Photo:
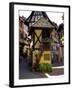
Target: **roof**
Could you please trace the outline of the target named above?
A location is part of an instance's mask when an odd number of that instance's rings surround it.
[[[54,27],[50,22],[49,23],[47,19],[43,18],[40,19],[36,22],[33,24],[32,23],[32,27],[43,27],[54,28]]]
[[[30,15],[26,20],[25,23],[30,27],[41,27],[54,28],[55,26],[51,20],[49,18],[46,13],[47,12],[39,11],[32,11]]]
[[[59,26],[58,31],[59,32],[63,31],[64,33],[64,24],[62,22]]]

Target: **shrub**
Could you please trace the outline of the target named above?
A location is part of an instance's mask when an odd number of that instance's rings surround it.
[[[47,63],[43,63],[41,64],[37,64],[36,67],[36,71],[43,72],[52,72],[52,65]]]

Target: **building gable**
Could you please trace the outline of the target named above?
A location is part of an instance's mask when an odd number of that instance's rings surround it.
[[[47,20],[49,19],[42,18],[40,19],[36,22],[33,24],[32,23],[32,27],[45,27],[50,28],[54,28],[54,26]]]

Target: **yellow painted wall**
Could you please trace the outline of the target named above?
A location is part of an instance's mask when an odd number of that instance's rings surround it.
[[[40,59],[40,63],[47,63],[51,64],[51,52],[49,51],[43,51],[42,55]],[[44,59],[44,55],[47,55],[47,59],[48,58],[50,59],[48,60],[49,59],[46,60]],[[50,57],[48,57],[48,56],[49,56]],[[46,57],[45,56],[45,58],[46,58]]]
[[[51,64],[51,51],[43,51],[41,57],[39,56],[40,57],[40,62],[39,63],[48,63]],[[39,53],[40,51],[37,50],[33,51],[32,58],[33,60],[32,61],[33,64],[36,63],[36,57],[35,56],[36,54],[39,55]],[[45,55],[47,55],[47,57]],[[47,59],[45,60],[45,59]],[[44,57],[45,56],[45,57]]]
[[[51,51],[43,51],[41,56],[40,59],[40,63],[47,63],[51,64]],[[35,33],[38,34],[36,35],[41,37],[38,39],[41,41],[42,40],[42,36],[41,36],[40,35],[42,31],[41,29],[35,29]],[[40,48],[40,43],[41,42],[37,42],[34,48]],[[35,63],[35,55],[33,51],[33,63]],[[44,56],[45,55],[47,55],[47,58],[49,58],[49,60],[43,60],[45,59]],[[35,42],[37,41],[37,38],[35,34]]]

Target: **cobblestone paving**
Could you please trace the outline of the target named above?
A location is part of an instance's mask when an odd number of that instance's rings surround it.
[[[21,57],[21,59],[24,59],[22,60],[21,61],[19,67],[19,79],[29,79],[42,78],[49,78],[47,76],[42,73],[37,72],[33,72],[31,69],[31,65],[30,67],[26,61],[27,61],[27,60]]]
[[[48,78],[44,73],[34,72],[31,70],[31,67],[28,63],[26,58],[20,57],[20,61],[21,61],[19,64],[19,79],[29,79],[42,78]],[[54,68],[52,72],[47,74],[51,75],[49,76],[53,76],[64,75],[64,68]],[[63,62],[59,63],[58,64],[57,62],[53,64],[53,67],[64,66],[64,63]]]

